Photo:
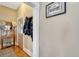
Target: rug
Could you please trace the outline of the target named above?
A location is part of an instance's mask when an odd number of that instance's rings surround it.
[[[6,49],[0,50],[0,57],[17,57],[17,56],[13,51],[11,48],[4,48]]]

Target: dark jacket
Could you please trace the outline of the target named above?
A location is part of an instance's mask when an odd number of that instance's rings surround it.
[[[31,36],[33,40],[33,22],[32,21],[33,17],[27,18],[29,17],[26,17],[23,29],[23,33],[26,35],[31,35]]]
[[[25,22],[23,28],[23,32],[26,36],[28,28],[28,23],[29,21],[27,16],[25,19]]]

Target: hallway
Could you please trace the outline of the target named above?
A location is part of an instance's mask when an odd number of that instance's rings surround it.
[[[32,56],[32,40],[33,42],[32,37],[32,33],[33,25],[32,27],[33,22],[32,24],[33,13],[32,11],[33,11],[32,7],[27,4],[23,2],[15,2],[17,3],[12,2],[8,3],[10,2],[4,2],[0,3],[0,57],[27,57]]]
[[[11,46],[11,47],[0,50],[0,57],[29,57],[29,55],[25,53],[22,49],[17,46]]]

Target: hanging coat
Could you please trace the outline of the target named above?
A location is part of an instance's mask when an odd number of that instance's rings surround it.
[[[33,25],[32,18],[34,17],[28,17],[30,18],[26,17],[23,29],[23,33],[26,35],[31,35],[32,39],[33,42]]]
[[[23,28],[23,32],[26,36],[28,28],[28,24],[29,20],[28,19],[30,18],[26,17],[25,20],[25,22]]]

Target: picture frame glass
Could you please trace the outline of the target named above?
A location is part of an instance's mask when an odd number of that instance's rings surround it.
[[[46,17],[54,16],[59,14],[64,13],[66,12],[65,7],[66,9],[65,4],[65,2],[53,2],[51,3],[46,6]]]

